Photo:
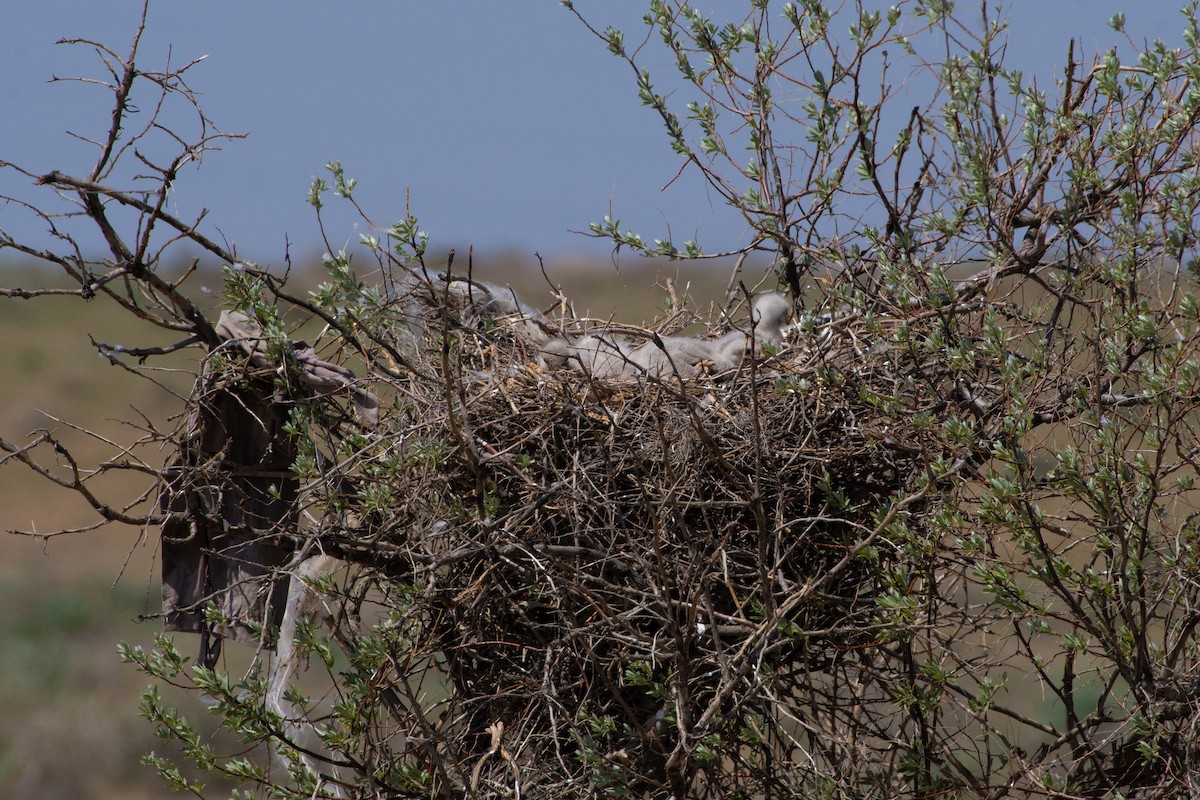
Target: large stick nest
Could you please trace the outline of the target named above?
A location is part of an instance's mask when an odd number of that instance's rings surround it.
[[[923,513],[930,459],[944,447],[912,421],[945,407],[933,391],[939,367],[919,363],[855,315],[818,319],[779,348],[747,358],[736,371],[685,381],[672,376],[603,382],[578,370],[547,370],[536,359],[544,332],[493,307],[428,284],[416,287],[420,302],[392,303],[371,333],[379,362],[396,368],[373,386],[386,407],[377,426],[348,433],[327,393],[301,401],[318,447],[312,474],[299,476],[308,517],[321,519],[307,537],[365,570],[353,596],[381,600],[391,613],[379,660],[396,686],[431,668],[441,676],[448,698],[429,709],[390,710],[452,783],[509,785],[517,772],[523,795],[617,784],[682,792],[704,768],[709,792],[753,777],[763,788],[795,786],[787,755],[804,731],[777,713],[782,697],[813,710],[847,689],[834,673],[862,672],[863,655],[883,634],[877,616],[878,574],[894,553],[883,531],[895,518]],[[497,722],[503,725],[504,759],[488,746]],[[764,748],[785,757],[772,767],[753,753]],[[813,719],[810,733],[837,721]],[[429,742],[432,723],[444,741]]]

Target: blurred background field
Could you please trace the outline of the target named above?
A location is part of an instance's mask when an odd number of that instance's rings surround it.
[[[116,524],[85,532],[49,536],[53,531],[91,525],[98,517],[77,495],[59,489],[12,460],[0,467],[0,614],[0,740],[0,799],[117,798],[136,800],[169,796],[170,792],[138,758],[164,745],[137,715],[138,700],[148,681],[117,657],[118,641],[149,646],[160,626],[156,619],[140,619],[158,612],[157,533]],[[0,436],[15,444],[25,443],[36,429],[51,429],[85,465],[115,455],[115,446],[71,427],[89,430],[121,446],[138,438],[140,432],[128,424],[143,415],[161,424],[181,406],[170,393],[100,358],[89,339],[132,347],[168,344],[176,338],[132,317],[106,298],[47,297],[30,300],[0,298]],[[603,259],[547,262],[546,272],[583,313],[634,323],[651,318],[667,303],[667,279],[699,309],[720,298],[729,266],[691,267],[626,259],[619,264]],[[535,258],[506,255],[475,259],[478,278],[512,285],[524,298],[546,309],[554,300]],[[46,273],[0,264],[4,287],[32,288],[60,278]],[[154,372],[155,379],[179,393],[190,388],[189,357],[162,364],[179,369]],[[192,278],[193,296],[206,298],[215,317],[221,292],[216,273]],[[147,488],[134,482],[100,486],[102,495],[113,502],[136,496]],[[204,727],[206,713],[188,696],[175,699],[189,720]],[[296,271],[298,286],[320,279],[317,261]],[[193,637],[178,637],[184,653],[195,650]],[[169,454],[150,451],[142,457],[166,459]],[[467,266],[461,254],[455,266]]]
[[[147,682],[117,659],[117,641],[151,643],[156,623],[138,623],[139,615],[155,611],[157,603],[153,540],[130,526],[112,525],[96,531],[41,538],[7,532],[16,530],[39,533],[91,524],[97,517],[81,499],[56,488],[23,466],[11,461],[0,467],[0,557],[0,702],[7,711],[0,718],[0,798],[135,798],[163,796],[164,788],[138,758],[158,745],[150,727],[136,717],[138,697]],[[55,420],[68,421],[124,443],[137,435],[119,421],[135,408],[161,420],[172,412],[168,394],[99,358],[88,339],[89,332],[102,340],[140,342],[156,334],[108,301],[66,297],[31,300],[0,299],[0,372],[4,377],[0,406],[0,435],[12,443],[25,443],[35,429],[51,429],[79,454],[82,463],[111,455],[112,448]],[[10,267],[4,269],[4,285],[31,288],[47,276]],[[132,496],[143,487],[106,487]]]

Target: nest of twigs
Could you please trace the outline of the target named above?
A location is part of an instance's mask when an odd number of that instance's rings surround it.
[[[681,792],[703,771],[709,791],[750,779],[764,788],[794,780],[762,760],[760,753],[799,733],[771,709],[781,697],[810,692],[809,703],[842,689],[817,678],[879,640],[877,576],[892,553],[883,531],[892,516],[915,514],[930,452],[909,423],[926,399],[897,404],[911,375],[901,355],[873,346],[853,316],[823,320],[725,374],[685,381],[670,377],[602,382],[578,370],[547,370],[538,364],[528,330],[468,307],[430,302],[424,327],[408,325],[382,348],[402,350],[409,368],[392,381],[392,407],[379,426],[345,449],[315,502],[329,513],[321,534],[324,547],[370,569],[404,632],[394,663],[440,671],[450,696],[434,715],[446,739],[436,746],[458,768],[456,782],[556,797],[612,786]],[[413,736],[428,741],[429,730],[409,721]]]
[[[424,283],[364,324],[381,412],[369,427],[354,421],[346,392],[313,390],[281,368],[234,369],[226,385],[296,410],[279,431],[306,431],[314,446],[287,446],[308,464],[274,489],[304,505],[269,532],[337,555],[358,567],[335,631],[349,651],[370,637],[372,680],[383,681],[384,728],[406,737],[376,736],[375,762],[415,761],[442,790],[558,797],[608,790],[718,795],[753,785],[760,792],[803,790],[805,769],[818,776],[821,762],[853,757],[887,726],[836,746],[818,739],[839,724],[839,700],[854,694],[857,703],[886,700],[887,686],[863,690],[874,648],[889,636],[879,616],[880,576],[899,551],[886,532],[925,511],[930,461],[945,449],[915,419],[938,412],[938,369],[889,344],[886,332],[853,313],[805,321],[784,343],[755,349],[736,370],[684,380],[672,375],[602,380],[577,369],[548,370],[537,358],[540,340],[576,324],[569,318],[530,320],[518,309]],[[371,629],[368,600],[383,604],[388,619]],[[798,771],[794,755],[803,737],[815,738]],[[277,347],[293,370],[316,358],[293,360]],[[297,534],[295,520],[319,520]]]

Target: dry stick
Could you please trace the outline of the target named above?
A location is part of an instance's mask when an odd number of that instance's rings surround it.
[[[53,171],[40,177],[37,182],[42,185],[51,185],[73,189],[86,195],[97,195],[111,198],[121,204],[135,209],[146,214],[152,214],[155,207],[131,194],[91,180],[76,178],[57,171]],[[195,225],[185,223],[167,212],[161,212],[158,218],[187,237],[191,241],[213,254],[226,263],[237,263],[238,259],[231,253],[195,230]],[[129,252],[123,243],[119,246]]]
[[[757,376],[758,343],[755,335],[758,322],[755,317],[750,292],[743,283],[741,289],[751,310],[749,335],[750,355],[750,385],[751,419],[753,427],[754,467],[753,479],[750,485],[750,501],[757,528],[759,573],[765,617],[773,615],[775,608],[775,598],[772,590],[768,554],[768,530],[761,489],[763,473],[762,439],[763,435]]]
[[[80,495],[107,521],[117,521],[136,526],[161,523],[166,517],[158,515],[133,516],[114,509],[101,501],[85,486],[77,463],[68,450],[47,431],[43,430],[34,441],[23,447],[17,447],[0,437],[0,449],[10,454],[0,459],[0,464],[12,456],[40,475],[61,487],[72,490]],[[49,443],[56,453],[66,460],[71,473],[71,480],[61,478],[37,462],[29,455],[29,451],[41,443]]]
[[[409,666],[398,663],[390,647],[385,656],[399,678],[399,683],[411,711],[410,715],[424,736],[419,748],[426,756],[433,769],[441,776],[443,785],[440,794],[444,797],[452,796],[450,785],[466,786],[461,764],[456,760],[443,754],[437,743],[443,739],[442,735],[431,721],[421,704],[421,699],[413,689],[409,677],[412,671]],[[451,763],[447,763],[448,757]]]
[[[675,708],[675,721],[679,739],[675,751],[689,750],[688,707],[686,693],[689,674],[683,630],[685,626],[678,624],[678,615],[671,614],[676,651],[675,674],[671,682],[671,700]],[[657,601],[670,609],[665,596],[658,596],[660,589],[667,597],[673,592],[673,583],[662,548],[661,526],[658,515],[651,512],[654,518],[652,543],[655,560],[656,578],[654,586]],[[677,486],[671,466],[669,441],[662,426],[662,413],[655,413],[655,421],[658,435],[663,449],[664,471],[667,484],[672,487]],[[683,783],[683,763],[673,757],[668,760],[666,771],[673,785],[677,788]],[[694,613],[682,613],[686,626],[690,627],[694,620]],[[661,346],[661,341],[656,335],[655,342]],[[664,348],[669,361],[671,356]],[[662,407],[656,403],[656,411]]]
[[[463,404],[463,418],[460,422],[456,417],[455,388],[454,373],[451,369],[450,360],[449,309],[450,286],[451,282],[449,277],[455,251],[451,250],[448,257],[447,270],[447,279],[444,284],[441,313],[442,329],[441,357],[443,394],[448,424],[452,435],[459,446],[463,449],[475,480],[476,504],[477,511],[481,520],[486,519],[485,502],[486,485],[483,472],[480,468],[480,456],[475,446],[473,434],[468,430],[464,433],[462,427],[468,425],[465,404]]]
[[[74,188],[78,191],[89,215],[101,230],[114,256],[133,278],[141,281],[170,300],[196,333],[211,347],[218,346],[221,340],[201,310],[168,282],[137,260],[108,220],[100,196],[110,197],[125,205],[129,205],[147,214],[154,215],[153,207],[129,195],[99,184],[70,177],[56,171],[42,177],[38,183]],[[235,263],[234,257],[188,226],[168,214],[160,212],[159,218],[187,235],[189,239],[216,254],[228,263]],[[140,316],[145,316],[145,312],[135,311]],[[165,327],[174,327],[168,322]]]
[[[141,38],[146,28],[150,0],[144,0],[139,22],[126,60],[121,63],[123,73],[119,85],[114,88],[115,103],[111,115],[111,125],[104,145],[91,174],[91,179],[95,180],[101,175],[108,164],[115,146],[120,136],[123,121],[126,115],[128,101],[133,83],[138,73],[134,65]],[[119,58],[110,49],[109,52],[115,58]]]

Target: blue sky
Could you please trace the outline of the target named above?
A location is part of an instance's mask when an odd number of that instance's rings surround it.
[[[342,2],[262,0],[154,0],[139,62],[145,67],[162,66],[169,48],[174,63],[207,56],[190,74],[209,117],[225,131],[250,134],[207,156],[202,169],[181,175],[172,203],[185,216],[206,207],[209,222],[249,260],[278,264],[287,240],[300,258],[323,249],[305,198],[309,181],[336,158],[359,183],[356,199],[382,227],[404,215],[405,193],[437,249],[474,243],[476,250],[608,257],[608,245],[572,234],[613,209],[625,223],[650,237],[663,236],[669,224],[676,240],[695,238],[711,250],[735,248],[744,238],[744,224],[689,174],[669,187],[678,167],[653,113],[638,103],[630,71],[556,2],[349,0]],[[0,76],[6,106],[0,118],[0,157],[40,173],[53,169],[85,174],[95,152],[65,131],[99,137],[106,123],[110,99],[91,86],[48,82],[52,75],[97,74],[98,60],[89,48],[54,46],[56,38],[77,36],[101,40],[125,53],[141,3],[133,0],[16,0],[0,9]],[[1014,0],[1006,6],[1010,22],[1010,62],[1051,78],[1063,66],[1068,38],[1076,36],[1090,54],[1120,41],[1105,23],[1114,11],[1125,9],[1134,40],[1157,37],[1179,46],[1179,1]],[[600,25],[615,24],[640,40],[645,3],[632,0],[577,0],[577,6]],[[10,206],[0,208],[0,226],[13,235],[36,237],[44,226]],[[362,228],[334,212],[327,227],[335,244],[354,241]],[[0,193],[31,197],[28,180],[0,170]],[[746,3],[728,0],[698,4],[715,15],[738,12]],[[656,53],[647,64],[667,69],[668,59]]]

